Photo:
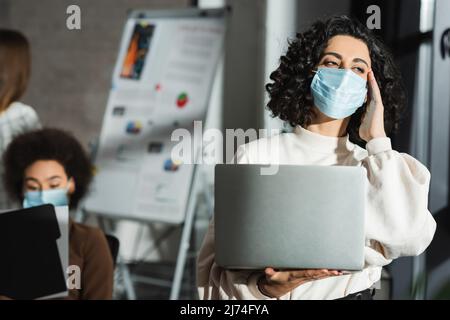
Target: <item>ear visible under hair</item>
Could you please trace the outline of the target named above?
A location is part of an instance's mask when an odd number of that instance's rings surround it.
[[[70,177],[68,182],[69,184],[68,193],[71,195],[75,193],[76,189],[76,185],[75,181],[73,177]]]

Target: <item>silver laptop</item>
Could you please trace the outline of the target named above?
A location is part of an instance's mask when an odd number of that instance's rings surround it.
[[[337,166],[312,166],[280,165],[277,175],[262,175],[260,169],[268,166],[224,164],[215,166],[215,240],[216,262],[223,267],[233,269],[262,269],[266,267],[289,269],[308,269],[325,268],[337,270],[362,270],[364,263],[364,220],[366,185],[366,170],[361,167]]]

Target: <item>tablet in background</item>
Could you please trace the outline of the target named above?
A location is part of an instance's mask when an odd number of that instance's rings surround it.
[[[67,295],[66,276],[63,263],[68,263],[68,255],[59,253],[64,250],[64,244],[59,248],[58,241],[65,242],[62,232],[54,206],[49,204],[30,208],[0,213],[0,294],[15,299],[36,299],[49,296],[53,297],[56,293],[60,296]],[[64,216],[62,209],[58,215]],[[66,237],[68,241],[68,231]]]

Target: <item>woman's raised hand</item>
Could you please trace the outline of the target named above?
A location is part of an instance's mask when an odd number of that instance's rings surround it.
[[[368,142],[373,139],[382,137],[386,137],[384,126],[384,108],[380,91],[379,87],[375,78],[372,69],[368,74],[369,98],[368,96],[369,101],[367,104],[367,108],[365,113],[363,117],[361,125],[359,129],[359,135],[364,141]]]

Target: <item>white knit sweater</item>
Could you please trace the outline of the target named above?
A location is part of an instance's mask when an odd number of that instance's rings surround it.
[[[19,102],[13,102],[6,110],[0,113],[0,177],[3,176],[3,170],[2,157],[4,152],[9,144],[16,136],[34,130],[40,129],[41,125],[38,117],[34,109],[29,106]],[[0,210],[12,209],[14,205],[7,196],[2,183],[0,183]]]
[[[431,242],[436,228],[436,223],[427,208],[430,174],[426,167],[410,156],[392,150],[390,138],[377,138],[368,142],[365,150],[350,142],[347,137],[338,138],[325,136],[297,127],[294,132],[257,140],[239,147],[236,155],[238,163],[268,164],[329,165],[365,166],[368,174],[368,189],[366,209],[366,219],[365,268],[360,272],[308,282],[300,286],[280,299],[336,299],[369,288],[381,278],[381,266],[389,264],[393,259],[403,256],[412,256],[421,254]],[[225,270],[217,265],[214,258],[214,228],[212,220],[199,254],[197,271],[198,291],[201,299],[269,299],[259,291],[256,283],[261,272]]]

